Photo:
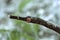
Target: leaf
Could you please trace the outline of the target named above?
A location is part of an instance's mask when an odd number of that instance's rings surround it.
[[[24,36],[26,39],[27,40],[34,40],[34,37],[31,36],[25,33]]]
[[[22,0],[22,1],[19,6],[18,9],[21,13],[22,11],[22,10],[25,6],[25,5],[31,1],[32,0]]]
[[[20,32],[19,32],[15,30],[11,32],[10,37],[11,35],[11,40],[19,40],[20,38]]]
[[[20,26],[24,23],[20,20],[14,20],[15,26],[22,27]]]
[[[39,25],[37,24],[35,24],[33,25],[36,32],[40,31],[39,30]]]
[[[30,26],[31,25],[26,23],[23,28],[24,32],[31,33],[32,31],[30,27]]]

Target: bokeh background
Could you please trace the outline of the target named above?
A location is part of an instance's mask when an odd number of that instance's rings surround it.
[[[0,0],[0,40],[60,40],[60,35],[54,31],[45,27],[41,25],[30,23],[25,22],[20,20],[10,19],[8,16],[8,15],[12,15],[24,17],[29,16],[39,18],[41,18],[47,21],[55,24],[56,25],[60,26],[60,0]]]

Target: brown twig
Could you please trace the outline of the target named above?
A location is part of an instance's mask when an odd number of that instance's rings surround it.
[[[17,17],[17,16],[10,16],[10,18],[12,18],[12,19],[22,20],[27,22],[27,21],[31,23],[39,24],[42,25],[50,29],[51,29],[55,31],[60,34],[60,27],[57,26],[53,24],[48,22],[40,18],[30,17],[29,16],[28,17]],[[30,19],[27,18],[30,18]],[[27,19],[28,19],[28,20]],[[29,20],[29,21],[28,20]]]

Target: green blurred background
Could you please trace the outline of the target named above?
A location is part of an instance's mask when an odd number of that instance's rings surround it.
[[[32,17],[41,18],[45,20],[53,23],[60,26],[60,10],[59,12],[60,8],[60,0],[0,0],[0,40],[60,40],[60,35],[52,30],[49,29],[41,25],[30,23],[25,22],[21,20],[10,19],[8,16],[9,15],[19,16],[23,17],[30,16]]]

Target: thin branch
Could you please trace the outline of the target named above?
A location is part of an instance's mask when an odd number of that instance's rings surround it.
[[[57,26],[44,20],[40,18],[31,17],[27,16],[29,17],[22,17],[12,16],[11,14],[10,18],[13,19],[22,20],[27,22],[27,18],[30,18],[31,19],[30,23],[33,23],[42,25],[46,27],[55,31],[60,34],[60,27]]]

